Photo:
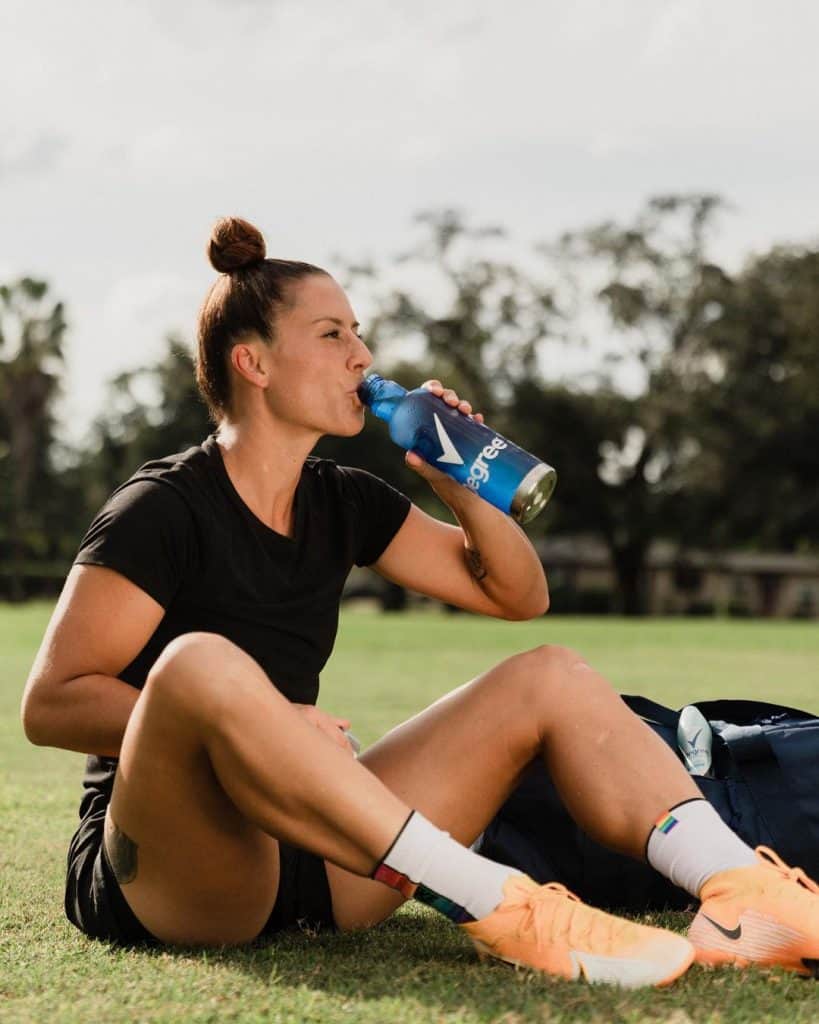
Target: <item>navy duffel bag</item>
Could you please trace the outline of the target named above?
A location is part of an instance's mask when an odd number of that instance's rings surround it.
[[[693,776],[703,794],[729,826],[751,846],[765,845],[774,849],[787,864],[802,867],[811,878],[819,878],[819,719],[812,714],[788,707],[756,701],[731,699],[698,702],[694,705],[712,725],[712,776]],[[692,899],[646,864],[608,850],[590,839],[570,818],[541,761],[531,765],[524,778],[489,825],[477,849],[484,855],[522,870],[539,882],[559,881],[594,906],[635,912],[684,908]],[[625,702],[677,752],[677,726],[680,713],[640,696],[623,696]]]

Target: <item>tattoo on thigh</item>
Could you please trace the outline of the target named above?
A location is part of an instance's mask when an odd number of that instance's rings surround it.
[[[115,878],[120,885],[125,885],[135,880],[138,867],[138,844],[120,829],[112,820],[111,827],[106,836],[106,850]]]
[[[477,549],[466,548],[466,557],[470,573],[478,582],[487,576],[487,571],[480,553]]]

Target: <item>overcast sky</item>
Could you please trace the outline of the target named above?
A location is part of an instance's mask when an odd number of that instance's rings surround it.
[[[477,222],[501,223],[522,246],[605,216],[627,217],[652,193],[699,189],[718,191],[735,205],[723,224],[717,255],[733,263],[778,241],[815,241],[819,235],[819,64],[819,5],[799,0],[503,0],[198,0],[0,1],[0,281],[25,273],[47,278],[69,309],[66,418],[76,438],[103,401],[104,382],[116,371],[156,357],[169,328],[192,336],[196,309],[213,275],[202,254],[211,223],[219,214],[240,213],[264,229],[270,255],[302,258],[334,268],[333,254],[383,259],[410,242],[412,215],[420,209],[456,205]]]

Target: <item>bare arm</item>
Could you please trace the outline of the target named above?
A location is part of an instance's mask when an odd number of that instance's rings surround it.
[[[25,734],[32,743],[107,756],[118,756],[124,731],[140,691],[116,678],[145,645],[164,615],[163,607],[118,572],[95,566],[75,566],[71,571],[48,626],[26,684],[21,713]]]
[[[407,453],[406,464],[424,478],[455,515],[460,528],[440,522],[413,506],[406,520],[373,568],[396,583],[471,611],[508,619],[528,619],[543,614],[548,608],[548,587],[540,560],[522,529],[509,517],[414,454]],[[462,412],[470,414],[471,406],[437,381],[428,381],[426,387]]]
[[[461,524],[460,528],[439,521],[413,506],[406,520],[374,567],[381,575],[403,586],[470,611],[506,619],[529,619],[543,614],[548,608],[548,589],[541,564],[529,541],[516,523],[472,493],[446,478],[449,484],[463,493],[449,493],[445,499]]]

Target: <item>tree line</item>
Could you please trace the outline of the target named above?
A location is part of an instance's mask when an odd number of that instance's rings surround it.
[[[752,257],[733,274],[710,258],[710,247],[725,203],[713,194],[654,196],[631,221],[594,223],[521,255],[496,227],[474,226],[454,210],[438,210],[417,216],[418,244],[386,266],[346,263],[343,278],[353,297],[367,291],[375,313],[365,335],[381,372],[411,386],[436,376],[466,395],[496,429],[558,468],[559,486],[546,512],[530,528],[534,534],[591,534],[606,543],[616,575],[618,610],[632,614],[644,610],[646,558],[652,541],[669,538],[684,549],[753,548],[793,552],[817,550],[819,534],[819,251],[807,246],[776,246]],[[170,336],[159,361],[118,375],[82,449],[61,444],[56,416],[66,328],[65,308],[45,282],[23,277],[0,287],[0,595],[16,601],[54,587],[67,569],[88,522],[110,492],[144,462],[198,443],[213,427],[194,388],[192,351],[181,337]],[[362,434],[352,439],[324,438],[316,454],[371,469],[429,508],[436,501],[420,479],[406,472],[382,425],[369,418]],[[590,352],[583,372],[568,370],[584,347]],[[139,400],[147,382],[155,401]]]

